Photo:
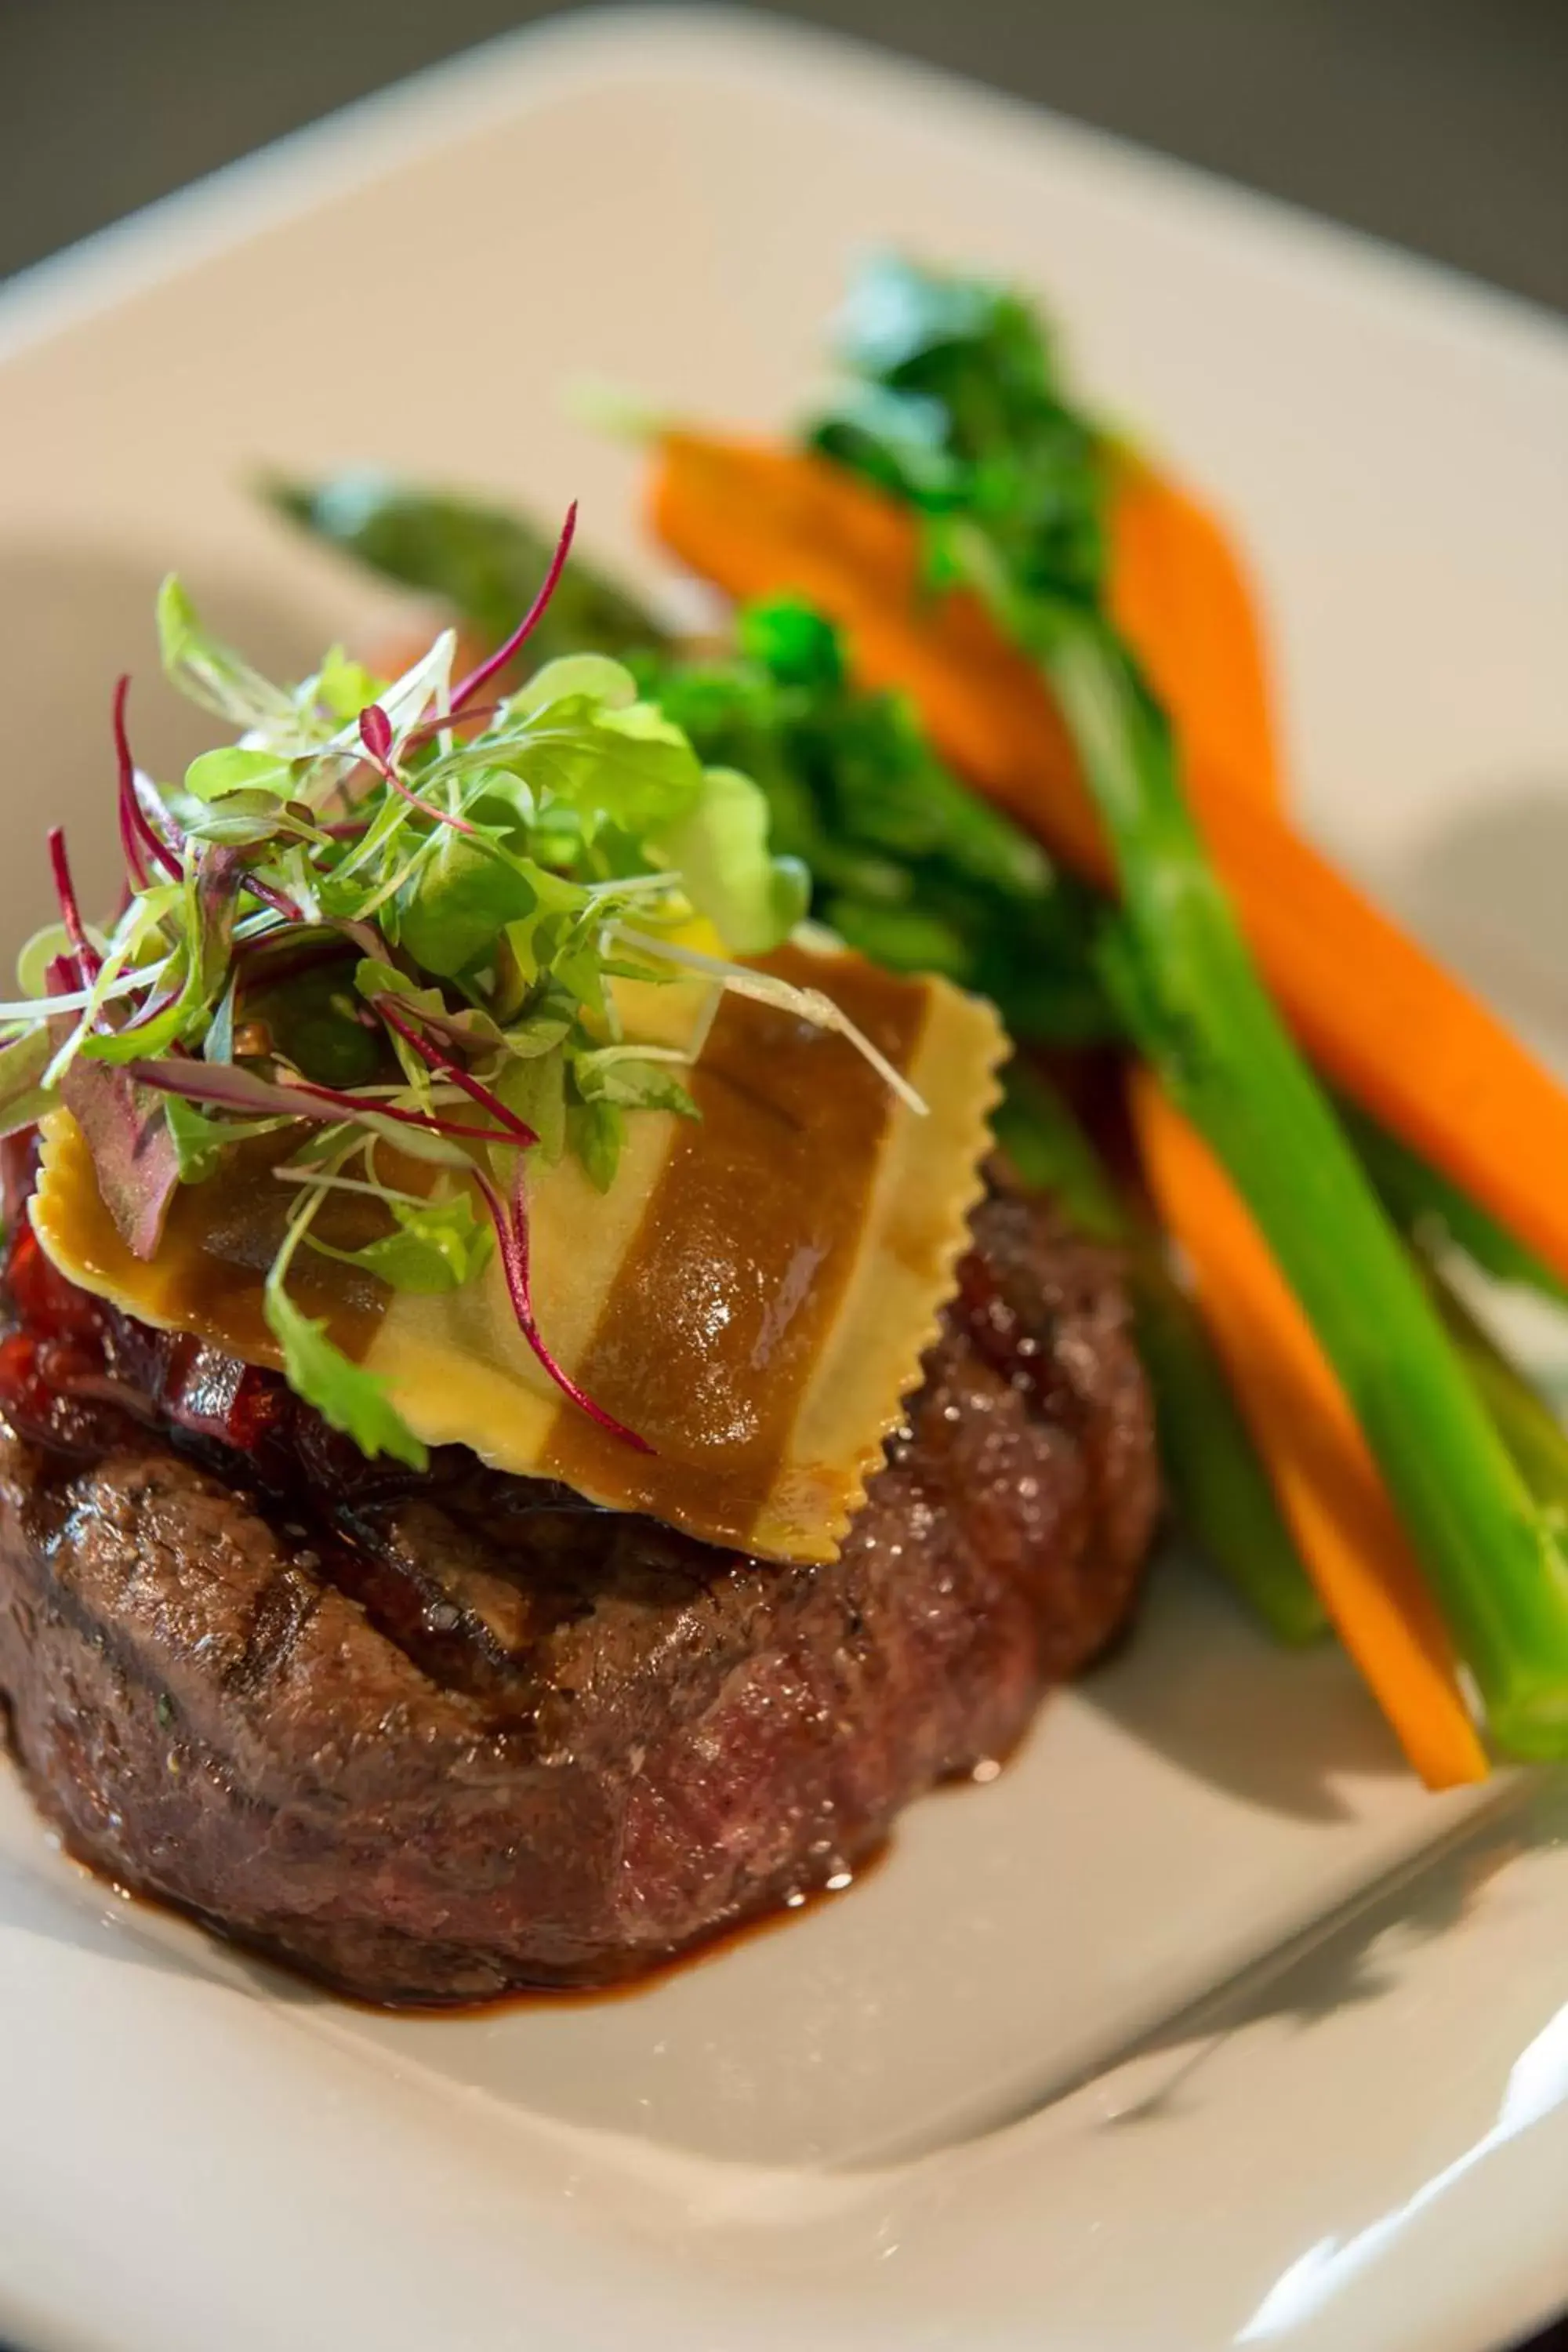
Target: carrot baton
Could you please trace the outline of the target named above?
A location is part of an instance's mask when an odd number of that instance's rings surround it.
[[[1324,1074],[1568,1279],[1568,1096],[1482,1004],[1250,791],[1240,789],[1201,751],[1187,774],[1192,804],[1263,975],[1298,1037]],[[844,626],[863,677],[910,691],[939,745],[962,772],[1074,868],[1106,885],[1112,879],[1107,845],[1058,707],[1036,667],[1005,639],[977,594],[961,588],[935,598],[922,592],[921,518],[827,458],[755,443],[672,433],[660,443],[652,489],[652,519],[661,538],[683,561],[737,597],[795,588]]]
[[[1285,805],[1283,770],[1276,732],[1274,699],[1258,609],[1240,556],[1215,517],[1187,490],[1133,453],[1118,449],[1106,490],[1107,602],[1110,621],[1134,649],[1169,716],[1188,775],[1215,773],[1273,808]]]
[[[1451,1645],[1383,1481],[1343,1392],[1256,1226],[1214,1156],[1146,1071],[1136,1071],[1128,1092],[1144,1171],[1163,1223],[1192,1265],[1198,1304],[1228,1373],[1234,1392],[1323,1604],[1416,1771],[1430,1788],[1482,1780],[1488,1764],[1456,1676]]]

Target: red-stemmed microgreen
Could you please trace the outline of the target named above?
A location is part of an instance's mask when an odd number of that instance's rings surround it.
[[[469,837],[478,837],[478,829],[461,816],[423,798],[402,779],[394,753],[394,737],[391,723],[384,708],[371,704],[359,716],[359,731],[368,762],[390,787],[410,807],[437,823]]]
[[[334,1088],[299,1077],[281,1082],[236,1066],[148,1059],[128,1063],[125,1074],[140,1084],[202,1105],[245,1114],[284,1113],[296,1119],[336,1125],[359,1121],[374,1132],[384,1120],[448,1141],[473,1141],[511,1149],[518,1139],[508,1127],[480,1126],[383,1098],[373,1092]]]
[[[98,977],[102,960],[82,920],[70,868],[63,827],[52,826],[47,838],[53,880],[62,920],[82,982],[89,988]]]
[[[133,894],[145,891],[149,887],[151,876],[141,830],[141,813],[128,769],[118,794],[118,822],[121,851],[126,877],[121,912]],[[122,679],[121,686],[128,686],[130,680]]]
[[[522,1150],[533,1147],[539,1139],[535,1131],[511,1111],[492,1090],[472,1076],[450,1053],[405,1018],[394,999],[384,994],[372,1000],[384,1023],[434,1072],[441,1073],[506,1129],[510,1141]],[[421,1018],[416,1008],[409,1007],[416,1020]]]
[[[483,688],[512,662],[545,615],[564,569],[575,532],[578,510],[575,499],[568,508],[559,538],[543,581],[531,606],[511,634],[489,657],[476,667],[454,690],[447,709],[453,717],[465,710]]]
[[[371,704],[359,712],[358,726],[361,740],[374,764],[384,773],[390,761],[394,740],[392,724],[384,709],[379,704]]]
[[[132,681],[128,674],[120,677],[113,698],[112,719],[119,777],[119,822],[128,870],[137,890],[148,887],[148,856],[162,868],[167,877],[178,880],[182,872],[181,862],[153,825],[144,807],[128,733],[127,703]]]
[[[437,738],[452,731],[453,715],[448,711],[421,722],[406,730],[403,740],[405,751],[421,748]],[[494,718],[502,706],[500,702],[491,702],[466,708],[461,714],[463,725],[469,730]]]
[[[84,992],[79,967],[74,955],[61,954],[52,959],[47,968],[45,978],[46,994],[52,1009],[62,1009],[65,1003],[74,1000],[85,1003],[91,992]]]

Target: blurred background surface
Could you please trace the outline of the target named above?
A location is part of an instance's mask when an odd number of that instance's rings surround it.
[[[847,31],[1052,106],[1407,246],[1563,310],[1568,304],[1568,0],[803,0],[780,13]],[[14,270],[275,136],[486,37],[554,10],[519,0],[0,0],[0,274]]]

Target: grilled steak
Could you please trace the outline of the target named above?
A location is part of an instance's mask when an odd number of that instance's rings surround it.
[[[921,1389],[835,1566],[792,1569],[736,1557],[447,1451],[422,1475],[363,1462],[268,1376],[130,1324],[59,1280],[22,1225],[10,1266],[13,1328],[0,1359],[0,1675],[16,1752],[38,1801],[83,1859],[347,1991],[380,2001],[435,2003],[622,1978],[831,1876],[873,1848],[913,1795],[1010,1748],[1045,1685],[1082,1667],[1130,1611],[1156,1500],[1149,1404],[1113,1264],[1037,1204],[997,1194],[985,1203]]]

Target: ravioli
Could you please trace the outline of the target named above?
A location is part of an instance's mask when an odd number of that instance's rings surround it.
[[[765,970],[826,992],[906,1077],[927,1107],[923,1116],[902,1102],[848,1041],[774,1007],[726,993],[713,1014],[710,982],[615,983],[628,1032],[653,1043],[702,1046],[689,1078],[700,1120],[648,1111],[632,1115],[616,1181],[601,1195],[574,1159],[528,1171],[535,1310],[551,1349],[575,1382],[652,1449],[639,1454],[562,1397],[519,1330],[500,1268],[436,1297],[396,1293],[302,1250],[289,1285],[351,1354],[384,1377],[407,1423],[429,1445],[460,1443],[501,1470],[563,1481],[598,1505],[651,1515],[708,1541],[786,1560],[833,1559],[934,1335],[977,1197],[1005,1039],[993,1009],[937,978],[900,979],[847,953],[792,946],[763,961]],[[179,1193],[157,1256],[142,1262],[121,1242],[99,1196],[89,1153],[68,1113],[49,1116],[32,1216],[42,1244],[63,1274],[150,1323],[189,1330],[259,1365],[281,1360],[259,1310],[268,1245],[256,1226],[266,1187],[226,1171]]]

